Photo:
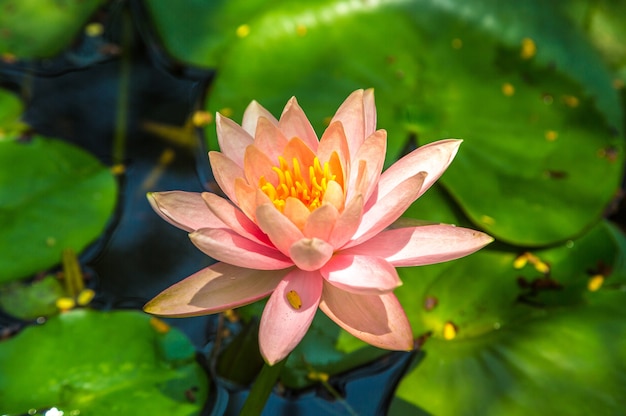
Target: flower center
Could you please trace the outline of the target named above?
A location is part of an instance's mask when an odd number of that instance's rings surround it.
[[[264,176],[259,179],[259,188],[271,199],[276,208],[283,212],[287,198],[291,197],[299,199],[311,212],[322,205],[323,200],[329,181],[336,181],[336,175],[332,173],[328,161],[322,165],[316,156],[313,160],[313,164],[307,167],[303,170],[298,159],[293,157],[291,167],[283,156],[278,156],[279,166],[273,166],[272,169],[278,175],[278,183],[275,185],[267,181]]]

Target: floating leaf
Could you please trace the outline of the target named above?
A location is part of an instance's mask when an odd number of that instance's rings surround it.
[[[42,279],[26,284],[22,282],[11,282],[0,286],[0,307],[5,312],[15,317],[26,320],[34,319],[41,316],[50,316],[59,312],[56,303],[57,299],[65,295],[65,291],[59,280],[55,276],[49,275]]]
[[[63,249],[70,248],[79,253],[102,233],[113,211],[116,201],[116,182],[111,172],[91,155],[69,144],[56,140],[34,137],[33,139],[0,141],[0,192],[0,223],[2,230],[0,237],[0,283],[29,275],[52,266],[60,262]]]
[[[31,409],[42,409],[55,407],[66,414],[104,414],[127,415],[150,414],[187,415],[200,413],[207,395],[207,382],[205,373],[195,360],[195,350],[182,333],[172,327],[164,333],[151,324],[148,315],[133,311],[101,312],[83,310],[74,310],[52,318],[43,325],[28,327],[15,337],[0,343],[0,409],[2,413],[25,414]]]

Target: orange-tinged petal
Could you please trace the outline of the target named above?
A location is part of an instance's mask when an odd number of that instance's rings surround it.
[[[257,205],[256,201],[258,188],[251,186],[242,178],[237,178],[235,181],[235,192],[237,204],[247,217],[254,222],[256,222],[256,209]]]
[[[345,254],[342,252],[337,254],[321,269],[321,273],[327,282],[340,289],[359,294],[380,294],[390,292],[401,285],[402,283],[395,268],[383,258],[375,257],[365,254]]]
[[[287,256],[290,256],[289,251],[294,242],[304,238],[304,236],[298,227],[290,221],[287,217],[277,210],[271,202],[257,205],[256,214],[257,223],[263,232],[266,233],[271,241],[277,249]],[[256,193],[261,198],[266,197],[260,190]]]
[[[296,137],[300,139],[310,147],[314,151],[316,151],[318,146],[318,139],[316,134],[307,117],[301,107],[299,106],[295,97],[293,97],[288,102],[284,109],[279,121],[278,126],[288,140]]]
[[[259,244],[239,235],[234,231],[227,229],[200,229],[190,234],[189,236],[194,245],[209,256],[217,260],[240,267],[262,270],[274,270],[287,268],[292,266],[294,262],[274,248]]]
[[[347,292],[325,282],[319,307],[327,316],[348,332],[365,342],[380,348],[392,350],[411,350],[413,346],[413,336],[409,322],[399,302],[393,293],[389,293],[378,295],[361,295]]]
[[[259,118],[262,117],[277,125],[278,123],[275,117],[267,110],[256,101],[254,99],[248,106],[244,112],[242,123],[242,128],[247,132],[254,138]]]
[[[267,362],[272,365],[283,359],[296,347],[308,330],[317,310],[322,291],[323,280],[318,272],[310,272],[294,269],[280,282],[266,304],[261,319],[259,329],[259,346],[262,355]]]
[[[357,90],[352,93],[341,105],[331,120],[331,124],[336,121],[340,121],[343,125],[343,127],[346,137],[350,154],[354,155],[365,139],[365,121],[364,98],[364,90]]]
[[[243,237],[267,246],[271,245],[268,238],[252,220],[245,215],[242,211],[227,200],[214,194],[204,192],[202,197],[211,212],[225,224],[229,228],[236,232]],[[225,228],[223,227],[211,227],[214,228]]]
[[[311,149],[305,142],[298,138],[292,138],[288,143],[284,150],[283,156],[290,166],[292,165],[292,159],[295,158],[299,161],[300,166],[307,167],[313,165],[314,159],[316,155]]]
[[[216,118],[216,128],[219,146],[222,153],[243,169],[243,159],[245,148],[253,143],[253,137],[240,126],[231,120],[217,113]]]
[[[212,150],[209,154],[209,158],[213,173],[214,178],[226,196],[233,202],[237,203],[235,192],[235,187],[234,183],[236,178],[243,177],[243,169],[230,159],[221,153]]]
[[[367,137],[374,133],[376,129],[376,116],[377,118],[375,103],[374,94],[374,90],[371,88],[364,91],[363,97],[365,130],[365,137]]]
[[[279,128],[265,117],[260,117],[258,123],[254,140],[254,145],[269,158],[275,166],[278,162],[278,156],[282,155],[284,149],[288,142],[287,138],[283,134]]]
[[[331,234],[329,242],[336,250],[342,247],[351,239],[358,228],[363,216],[363,199],[362,195],[357,195],[349,201],[346,207],[337,220]]]
[[[427,265],[456,259],[471,254],[493,241],[493,237],[478,231],[446,224],[433,224],[413,227],[406,227],[388,230],[380,233],[362,244],[341,252],[383,257],[395,267]]]
[[[325,241],[329,240],[332,231],[339,216],[338,210],[331,204],[326,203],[312,212],[306,222],[303,228],[303,233],[306,238],[317,238]]]
[[[435,142],[422,146],[400,159],[387,169],[381,176],[378,185],[378,199],[382,198],[389,192],[399,183],[415,175],[420,172],[425,172],[428,174],[417,197],[421,196],[443,173],[450,164],[455,156],[462,141],[453,139],[448,139]]]
[[[263,177],[269,182],[275,185],[278,181],[277,173],[272,170],[274,163],[258,148],[253,144],[246,149],[244,159],[244,169],[245,177],[249,184],[253,186],[259,183],[260,178]]]
[[[283,213],[286,217],[300,229],[303,229],[305,224],[311,213],[304,203],[298,199],[293,197],[288,197],[285,202]]]
[[[420,190],[426,176],[426,172],[420,172],[412,177],[403,181],[388,192],[383,198],[378,200],[374,205],[365,210],[360,224],[351,241],[345,247],[351,247],[366,241],[386,228],[399,218],[415,200],[421,192]]]
[[[326,190],[322,202],[333,205],[337,211],[343,211],[345,203],[344,193],[342,187],[335,181],[330,181],[328,182]]]
[[[252,303],[269,295],[283,278],[289,273],[290,269],[281,270],[263,271],[242,268],[223,263],[216,263],[192,275],[163,291],[144,306],[144,311],[154,315],[174,317],[197,316],[210,314],[245,305]]]
[[[321,163],[329,162],[333,153],[337,153],[339,162],[345,174],[351,157],[342,123],[338,121],[335,121],[328,126],[321,137],[317,153],[319,159]]]
[[[202,198],[200,193],[187,192],[181,191],[171,191],[167,192],[155,192],[147,194],[148,199],[155,212],[168,222],[177,227],[187,231],[194,231],[200,228],[220,228],[225,226],[223,222],[208,209]]]
[[[290,256],[297,267],[303,270],[310,271],[318,270],[326,264],[333,254],[333,247],[328,243],[323,240],[316,238],[304,238],[297,241],[290,247]]]
[[[354,156],[351,162],[351,166],[358,166],[359,170],[352,170],[350,173],[349,184],[347,190],[348,193],[346,198],[350,199],[354,192],[363,193],[366,202],[372,194],[380,177],[385,158],[387,141],[387,135],[385,130],[378,130],[364,141],[362,145]],[[362,174],[360,166],[364,161],[366,169]]]

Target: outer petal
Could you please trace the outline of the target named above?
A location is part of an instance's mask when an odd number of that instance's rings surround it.
[[[255,136],[255,132],[257,127],[259,117],[263,117],[267,119],[274,124],[278,125],[278,122],[274,116],[267,110],[256,101],[254,99],[248,106],[244,112],[242,123],[242,128],[247,132],[253,137]]]
[[[394,188],[399,183],[413,176],[422,171],[428,174],[417,197],[421,196],[443,173],[451,163],[458,150],[462,140],[449,139],[435,142],[422,146],[400,159],[385,171],[381,176],[378,185],[378,199],[382,198]]]
[[[319,142],[316,134],[307,117],[301,107],[299,106],[295,97],[293,97],[288,102],[284,109],[279,121],[278,126],[288,140],[290,140],[295,137],[300,139],[310,147],[313,151],[317,150]]]
[[[356,197],[352,198],[337,220],[330,236],[329,242],[336,250],[342,247],[351,239],[358,228],[363,216],[363,199],[362,195],[357,195]]]
[[[271,365],[283,359],[296,347],[308,330],[317,310],[322,291],[322,278],[318,272],[309,272],[295,269],[280,282],[266,304],[260,323],[259,334],[259,345],[262,356]]]
[[[421,172],[397,185],[371,208],[365,211],[359,227],[355,233],[352,241],[345,247],[351,247],[369,239],[380,232],[400,217],[415,200],[419,194],[423,182],[426,174]]]
[[[251,240],[266,246],[272,245],[267,237],[254,222],[250,219],[239,209],[225,199],[214,194],[205,192],[202,197],[211,212],[228,228],[236,232],[243,237]]]
[[[354,155],[365,139],[365,123],[364,94],[364,90],[357,90],[352,93],[341,105],[332,119],[330,124],[336,121],[340,121],[343,125],[347,141],[350,154]]]
[[[345,175],[345,171],[351,156],[348,147],[347,141],[342,123],[337,120],[329,125],[322,135],[317,152],[318,157],[322,164],[329,161],[333,152],[337,153]],[[345,177],[343,182],[345,183]]]
[[[231,120],[217,113],[216,118],[216,128],[219,146],[222,153],[240,167],[243,168],[243,157],[246,147],[253,143],[253,137],[240,126]]]
[[[358,295],[341,290],[328,283],[325,283],[319,308],[330,318],[347,331],[361,340],[377,347],[392,350],[411,350],[413,346],[413,338],[411,328],[405,313],[394,294],[390,293],[379,295]]]
[[[244,159],[244,172],[247,182],[252,185],[258,184],[261,177],[265,177],[265,179],[275,185],[278,181],[277,174],[272,169],[274,163],[259,149],[254,144],[246,148]]]
[[[367,137],[374,133],[376,129],[376,112],[374,94],[374,90],[371,88],[364,91],[363,97],[365,129],[365,137]]]
[[[288,142],[287,138],[283,134],[275,124],[264,117],[259,117],[254,142],[255,146],[265,154],[266,154],[273,164],[278,165],[278,156],[282,155],[284,149]]]
[[[181,317],[206,315],[249,304],[265,297],[274,290],[276,286],[290,270],[270,271],[262,271],[250,269],[246,269],[223,263],[216,263],[196,273],[166,289],[145,305],[144,310],[148,313],[161,316]]]
[[[189,235],[192,242],[202,251],[209,256],[217,260],[240,267],[262,270],[274,270],[287,268],[292,266],[294,262],[274,248],[258,244],[243,237],[231,230],[225,229],[201,229]]]
[[[358,167],[362,161],[365,162],[365,176],[359,179],[359,169],[351,169],[346,199],[349,200],[355,191],[363,193],[366,202],[373,192],[380,177],[385,158],[387,141],[387,135],[385,130],[378,130],[365,140],[354,156],[351,162],[351,167]],[[358,187],[363,189],[357,190],[357,183]]]
[[[243,169],[229,158],[219,152],[211,151],[209,154],[209,158],[213,173],[214,178],[222,190],[230,200],[236,203],[235,184],[235,179],[244,176]]]
[[[380,294],[392,291],[402,284],[402,283],[395,268],[385,260],[381,258],[370,256],[366,254],[361,255],[345,254],[336,254],[321,270],[321,274],[329,283],[338,288],[350,292],[360,294]]]
[[[290,248],[290,256],[297,267],[303,270],[310,271],[318,270],[326,264],[333,254],[333,247],[323,240],[315,238],[303,238],[293,244]]]
[[[267,234],[270,240],[278,250],[287,256],[290,256],[290,249],[293,243],[305,237],[300,230],[285,216],[276,209],[272,203],[265,203],[257,206],[256,213],[257,223],[263,232]]]
[[[420,226],[394,229],[382,232],[362,244],[345,251],[346,253],[365,254],[383,257],[395,267],[428,265],[460,258],[476,251],[493,241],[492,237],[479,231],[442,224]]]
[[[202,198],[200,193],[187,192],[181,191],[171,191],[169,192],[155,192],[146,194],[153,209],[164,219],[175,226],[190,232],[202,228],[222,228],[226,225],[208,209]]]

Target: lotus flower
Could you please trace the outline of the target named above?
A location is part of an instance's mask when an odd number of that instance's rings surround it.
[[[320,140],[294,97],[286,104],[279,121],[254,100],[246,109],[241,126],[219,114],[216,118],[217,134],[221,152],[211,151],[209,157],[216,181],[228,199],[212,193],[162,192],[147,195],[153,207],[166,221],[189,232],[190,239],[198,248],[218,262],[198,272],[165,290],[144,307],[147,312],[162,316],[194,316],[214,313],[245,305],[269,296],[260,321],[259,342],[261,354],[270,365],[282,360],[295,348],[307,331],[318,308],[349,333],[374,346],[392,350],[412,350],[413,336],[407,317],[393,292],[401,283],[395,267],[425,265],[454,259],[470,254],[492,241],[491,237],[473,230],[442,224],[410,226],[399,220],[402,213],[439,178],[451,162],[461,142],[457,140],[444,140],[420,147],[398,161],[381,174],[386,151],[386,130],[375,130],[376,116],[373,90],[357,90],[340,106]]]

